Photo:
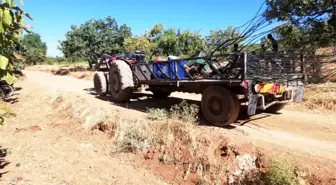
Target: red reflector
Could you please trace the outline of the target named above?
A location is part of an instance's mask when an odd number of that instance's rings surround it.
[[[248,89],[248,81],[244,80],[241,84],[241,86],[245,88],[246,89]]]

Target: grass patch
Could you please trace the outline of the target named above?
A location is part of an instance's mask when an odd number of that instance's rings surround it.
[[[123,119],[119,119],[117,122],[117,126],[114,138],[115,146],[116,147],[114,151],[115,152],[131,152],[135,153],[138,151],[143,151],[150,148],[149,147],[153,145],[153,138],[152,129],[149,124],[148,122],[138,120],[131,123],[128,121]]]
[[[164,109],[160,109],[150,108],[151,109],[147,109],[146,113],[148,114],[147,117],[149,120],[156,121],[160,121],[168,119],[169,115],[169,112]]]
[[[282,158],[276,158],[278,159],[273,159],[269,161],[268,167],[269,171],[266,173],[265,182],[266,185],[300,185],[300,179],[298,176],[298,169],[295,163],[292,161],[288,159]]]
[[[196,147],[196,140],[195,127],[198,117],[197,115],[199,110],[197,105],[189,104],[184,101],[182,103],[172,106],[170,110],[168,111],[164,109],[148,109],[147,111],[148,115],[146,120],[129,121],[120,119],[118,121],[114,139],[116,145],[115,152],[121,151],[122,152],[137,152],[146,150],[155,145],[167,146],[169,147],[177,143],[188,148],[188,153],[192,156],[194,156]]]
[[[179,104],[175,105],[171,107],[170,112],[170,117],[173,119],[188,123],[192,123],[196,124],[198,120],[198,116],[199,108],[196,104],[189,104],[184,100]]]
[[[170,109],[169,111],[168,111],[164,109],[156,109],[152,108],[147,110],[147,118],[153,121],[160,121],[168,119],[172,119],[173,120],[182,122],[187,123],[197,124],[198,118],[199,107],[198,106],[194,104],[189,104],[184,100],[179,104],[173,105]]]

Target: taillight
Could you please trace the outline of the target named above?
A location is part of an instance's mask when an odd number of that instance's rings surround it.
[[[246,89],[248,89],[248,82],[249,81],[245,80],[241,83],[241,86],[245,88]]]

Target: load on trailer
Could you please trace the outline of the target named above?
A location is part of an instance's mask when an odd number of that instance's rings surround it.
[[[143,86],[148,86],[148,90],[153,93],[154,98],[166,98],[173,92],[177,91],[181,92],[198,93],[202,94],[201,107],[202,112],[206,120],[212,124],[218,126],[227,126],[234,122],[238,117],[241,103],[247,103],[247,113],[250,117],[255,114],[257,109],[275,113],[283,108],[287,103],[300,101],[302,97],[304,72],[303,67],[303,54],[294,51],[286,52],[265,52],[252,54],[248,53],[235,52],[217,56],[196,57],[183,59],[171,59],[164,61],[158,60],[146,62],[144,52],[136,51],[129,56],[114,56],[104,55],[97,66],[98,72],[95,74],[94,83],[98,95],[103,96],[110,94],[111,100],[115,102],[129,102],[133,93]]]

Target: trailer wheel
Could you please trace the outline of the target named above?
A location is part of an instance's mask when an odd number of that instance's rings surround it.
[[[133,75],[132,71],[130,67],[126,62],[121,60],[118,60],[114,62],[110,65],[109,80],[111,97],[112,101],[119,102],[128,102],[131,98],[133,93],[134,87]]]
[[[240,106],[238,97],[232,92],[225,88],[220,86],[210,86],[203,92],[202,96],[201,105],[201,109],[204,116],[207,121],[216,126],[224,127],[229,125],[234,122],[238,118]]]
[[[98,96],[106,96],[108,89],[108,83],[107,74],[103,73],[105,72],[96,72],[94,76],[94,87],[96,92]]]
[[[170,96],[171,92],[167,92],[159,89],[155,89],[150,91],[153,93],[153,98],[161,99],[168,98],[166,97]]]
[[[275,104],[266,109],[265,112],[270,113],[276,113],[283,109],[286,105],[285,103],[281,104]]]

